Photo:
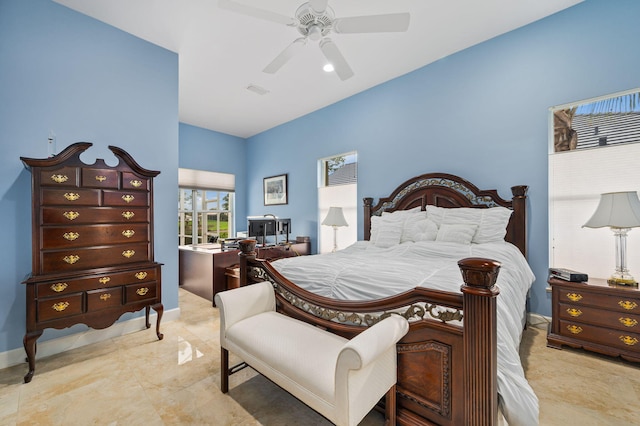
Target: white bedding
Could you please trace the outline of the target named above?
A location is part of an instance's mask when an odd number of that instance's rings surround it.
[[[341,300],[371,300],[393,295],[419,286],[459,293],[463,282],[457,260],[468,257],[480,257],[494,259],[502,263],[497,282],[500,291],[497,302],[498,372],[498,389],[501,410],[510,425],[538,425],[538,399],[525,378],[518,351],[524,320],[526,295],[535,277],[524,257],[516,247],[503,241],[481,244],[464,244],[430,241],[402,243],[388,248],[377,247],[367,241],[360,241],[345,249],[331,254],[285,258],[271,263],[279,272],[299,286],[319,295]]]

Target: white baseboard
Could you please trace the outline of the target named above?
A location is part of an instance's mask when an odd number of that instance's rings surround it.
[[[107,340],[111,338],[117,337],[142,330],[146,330],[145,319],[144,315],[126,321],[118,322],[108,328],[100,330],[90,329],[84,332],[74,334],[40,342],[37,343],[37,355],[36,359],[49,356],[87,345]],[[23,348],[19,348],[0,353],[0,369],[24,363],[26,356]],[[180,308],[164,311],[160,329],[165,322],[179,319],[180,315]],[[154,313],[150,315],[151,328],[155,330],[155,325],[157,314]]]

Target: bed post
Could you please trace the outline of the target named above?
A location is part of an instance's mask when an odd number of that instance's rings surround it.
[[[525,257],[527,259],[527,248],[526,203],[528,186],[524,185],[520,185],[511,187],[512,195],[512,206],[514,218],[514,223],[518,226],[512,226],[512,243],[517,246]]]
[[[239,257],[240,274],[239,283],[240,287],[244,286],[248,284],[248,261],[256,258],[255,246],[257,241],[248,239],[239,241],[239,246],[240,250]]]
[[[369,197],[363,198],[364,204],[364,240],[370,240],[371,222],[371,209],[373,202],[373,198]]]
[[[458,262],[465,284],[460,288],[463,294],[464,328],[463,334],[465,377],[465,399],[464,403],[466,426],[489,426],[497,424],[498,403],[497,386],[497,360],[496,301],[499,290],[495,285],[501,264],[495,261],[479,258],[466,258]]]

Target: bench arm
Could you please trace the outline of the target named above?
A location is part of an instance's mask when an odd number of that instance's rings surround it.
[[[238,288],[217,293],[215,296],[216,305],[220,311],[220,325],[221,341],[223,341],[227,329],[239,321],[261,313],[275,310],[275,296],[272,284],[267,281],[262,282]]]

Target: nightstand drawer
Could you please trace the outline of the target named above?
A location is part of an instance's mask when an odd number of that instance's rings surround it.
[[[610,296],[597,293],[593,293],[586,291],[582,291],[578,289],[559,289],[559,301],[561,302],[584,306],[592,306],[604,309],[608,309],[623,312],[635,313],[640,314],[640,299],[637,298],[637,295],[628,295],[633,297],[627,297],[627,295],[617,296]]]
[[[633,333],[589,325],[577,322],[564,321],[560,321],[560,335],[567,337],[578,339],[629,351],[640,352],[640,333]]]
[[[606,310],[572,304],[559,303],[559,314],[561,319],[566,320],[601,326],[640,333],[640,315]]]

